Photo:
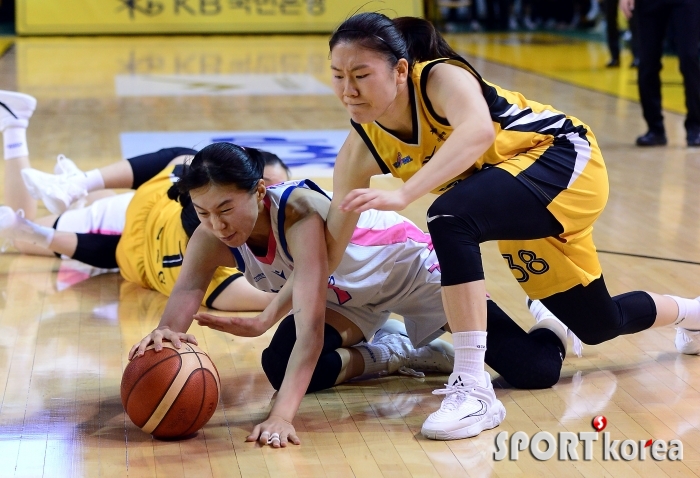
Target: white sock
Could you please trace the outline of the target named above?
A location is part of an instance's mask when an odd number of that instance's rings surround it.
[[[454,373],[459,373],[468,375],[473,377],[483,384],[484,378],[484,361],[486,349],[486,342],[487,332],[483,331],[471,331],[467,332],[457,332],[452,334],[453,343],[455,352]]]
[[[668,295],[666,296],[673,299],[677,304],[679,309],[678,316],[674,324],[683,328],[691,330],[700,330],[700,301],[693,299],[689,299]]]
[[[105,188],[105,185],[103,177],[99,169],[95,169],[85,172],[85,182],[84,186],[87,191],[90,192],[97,190],[101,190]]]
[[[12,239],[31,243],[43,247],[48,248],[54,237],[55,229],[46,226],[42,226],[31,221],[17,216],[13,225],[1,234]]]
[[[29,155],[26,137],[26,128],[22,127],[8,126],[3,132],[4,154],[4,159],[7,160],[13,159],[24,156],[28,156]]]
[[[388,370],[387,365],[391,355],[387,346],[383,345],[376,345],[367,343],[363,343],[354,346],[354,348],[360,352],[364,360],[364,368],[363,375],[385,372]]]

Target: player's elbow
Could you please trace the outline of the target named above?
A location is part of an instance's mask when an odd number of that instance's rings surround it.
[[[300,323],[303,321],[297,321],[297,336],[300,343],[304,344],[304,349],[310,354],[314,356],[319,356],[323,347],[324,335],[324,328],[325,324],[324,317],[321,316],[321,320],[317,320],[309,321],[309,323]]]
[[[483,145],[484,151],[490,147],[495,141],[496,137],[496,133],[492,123],[488,122],[483,124],[478,131],[479,142]]]

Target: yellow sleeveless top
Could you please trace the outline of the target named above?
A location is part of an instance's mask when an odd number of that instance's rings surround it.
[[[479,81],[489,109],[496,135],[495,141],[472,167],[433,190],[432,193],[440,194],[483,167],[498,165],[520,179],[529,188],[550,200],[571,184],[583,168],[577,149],[590,147],[589,128],[578,120],[548,106],[524,98],[520,93],[508,91],[486,81],[465,61],[457,59],[439,59],[426,62],[416,63],[413,67],[408,85],[413,121],[413,137],[408,141],[401,140],[378,123],[358,124],[351,120],[351,124],[363,139],[384,173],[392,175],[406,181],[431,159],[454,130],[446,119],[436,114],[426,94],[426,85],[431,68],[440,63],[447,63],[461,67],[473,74]],[[533,169],[533,162],[516,156],[524,152],[557,144],[557,142],[572,154],[539,155],[534,163],[541,163]]]

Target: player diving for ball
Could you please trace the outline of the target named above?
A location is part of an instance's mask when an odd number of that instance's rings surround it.
[[[325,220],[332,199],[308,179],[266,187],[263,177],[263,161],[259,151],[226,143],[216,143],[202,149],[186,167],[177,185],[185,201],[191,201],[202,223],[191,237],[182,270],[157,328],[131,349],[129,359],[137,359],[152,342],[158,352],[166,339],[180,347],[182,341],[196,343],[195,337],[186,333],[195,318],[202,325],[240,336],[259,336],[282,319],[267,349],[262,353],[262,366],[270,382],[279,392],[267,419],[254,427],[247,439],[276,447],[300,443],[292,423],[304,393],[321,390],[356,377],[376,373],[431,371],[449,373],[453,366],[453,349],[438,338],[447,322],[440,295],[440,270],[429,236],[399,214],[371,210],[363,213],[339,267],[329,276],[326,253]],[[565,349],[566,332],[559,323],[537,328],[528,334],[489,300],[489,345],[486,362],[512,385],[522,388],[546,388],[558,381]],[[197,314],[198,306],[214,271],[220,266],[239,267],[249,282],[261,290],[279,292],[265,311],[253,319]],[[386,321],[391,311],[403,316],[405,324]],[[295,275],[292,289],[283,285]]]

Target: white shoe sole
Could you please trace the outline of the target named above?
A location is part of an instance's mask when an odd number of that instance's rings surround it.
[[[505,408],[499,400],[498,400],[490,414],[490,416],[470,426],[448,430],[440,429],[442,430],[434,429],[430,430],[423,426],[421,430],[421,434],[428,439],[437,440],[453,440],[469,438],[479,435],[482,431],[495,428],[499,426],[505,418],[506,412]]]

